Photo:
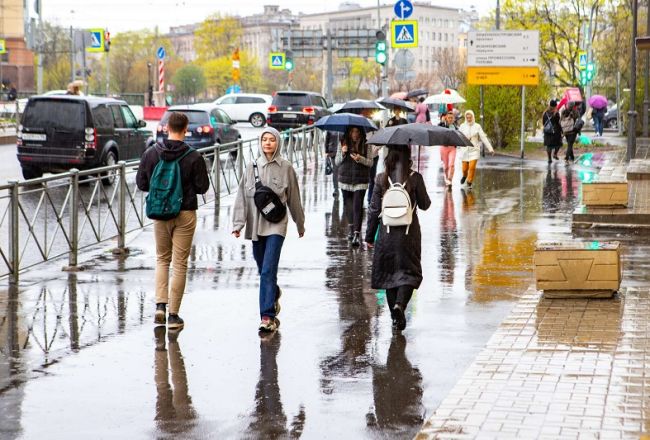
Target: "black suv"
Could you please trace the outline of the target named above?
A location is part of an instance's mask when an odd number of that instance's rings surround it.
[[[313,92],[297,91],[280,91],[273,95],[272,103],[268,110],[267,122],[269,126],[281,130],[300,127],[304,125],[312,125],[322,117],[330,114],[326,100],[319,94]]]
[[[144,121],[136,119],[126,102],[110,98],[67,95],[60,96],[38,96],[30,98],[23,113],[17,136],[17,156],[22,168],[23,178],[28,179],[41,177],[44,172],[63,172],[71,168],[86,169],[114,164],[119,160],[139,159],[146,148],[154,142],[153,133],[145,129],[146,125]],[[104,182],[110,184],[115,180],[109,176]]]

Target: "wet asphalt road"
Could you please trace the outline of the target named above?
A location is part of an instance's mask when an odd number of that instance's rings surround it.
[[[424,282],[407,309],[408,326],[402,335],[393,336],[383,294],[369,289],[371,250],[353,250],[347,244],[341,204],[332,199],[331,183],[320,173],[310,172],[300,178],[307,217],[305,238],[299,239],[291,223],[282,256],[279,283],[283,289],[280,331],[270,339],[258,337],[257,274],[250,243],[230,237],[231,198],[226,200],[217,214],[211,206],[201,210],[190,263],[187,290],[181,311],[187,326],[176,338],[153,332],[153,238],[151,228],[131,238],[132,255],[119,259],[106,252],[87,252],[79,261],[94,259],[83,272],[68,274],[58,271],[63,262],[28,272],[19,291],[0,289],[0,438],[370,438],[411,438],[455,383],[517,299],[533,281],[532,258],[535,241],[570,238],[570,214],[578,201],[580,179],[588,179],[591,170],[515,160],[496,157],[481,162],[473,192],[461,191],[457,181],[450,193],[442,188],[437,149],[423,152],[421,168],[433,202],[429,211],[419,213],[422,227]],[[642,240],[615,235],[626,242],[627,252],[639,256],[649,249]]]

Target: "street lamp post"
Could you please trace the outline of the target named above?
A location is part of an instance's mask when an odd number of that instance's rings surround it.
[[[637,58],[636,45],[637,29],[638,7],[638,0],[633,0],[632,28],[631,55],[631,68],[630,91],[630,107],[628,113],[628,138],[626,156],[626,160],[629,161],[635,157],[636,153],[636,120],[637,116],[636,107],[636,78]]]
[[[148,104],[149,106],[153,106],[153,87],[151,77],[151,72],[152,64],[151,62],[147,62],[148,78],[148,86],[147,90],[148,96]]]

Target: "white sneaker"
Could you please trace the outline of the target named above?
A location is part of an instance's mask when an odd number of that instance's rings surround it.
[[[445,179],[445,185],[447,186],[451,186],[451,182],[452,183],[449,179]]]

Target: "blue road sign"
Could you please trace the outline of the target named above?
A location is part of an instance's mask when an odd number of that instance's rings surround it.
[[[226,91],[226,94],[232,94],[241,93],[241,87],[238,85],[232,85],[228,87]]]
[[[166,54],[164,47],[160,46],[162,47],[159,47],[156,53],[158,58],[158,59],[162,60],[165,58]]]
[[[394,11],[396,16],[402,20],[403,20],[411,16],[413,12],[413,7],[412,3],[408,0],[399,0],[394,6]]]
[[[418,29],[416,20],[408,20],[404,21],[391,21],[391,46],[394,48],[401,48],[418,47]]]

